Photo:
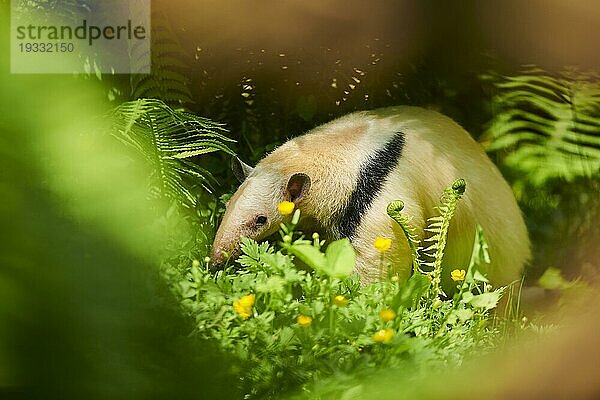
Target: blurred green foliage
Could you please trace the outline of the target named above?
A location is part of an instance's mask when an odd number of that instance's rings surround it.
[[[108,399],[197,398],[231,397],[237,394],[226,372],[227,359],[209,343],[189,339],[186,335],[191,328],[177,311],[177,304],[159,275],[157,253],[164,233],[152,226],[162,205],[148,200],[146,181],[149,172],[134,154],[125,152],[122,145],[108,135],[99,114],[109,111],[101,87],[73,77],[9,75],[4,57],[0,67],[0,310],[0,396],[47,399]],[[3,35],[0,42],[0,54],[8,54],[8,37]],[[5,8],[0,13],[0,26],[9,26]]]
[[[538,189],[543,188],[557,181],[570,182],[580,177],[588,178],[596,175],[600,169],[600,79],[597,75],[571,71],[563,72],[560,77],[555,77],[538,68],[531,67],[518,75],[501,78],[495,83],[498,90],[493,100],[494,110],[494,119],[490,122],[488,152],[503,152],[503,162],[507,167],[516,171],[514,184],[520,189],[516,194],[521,198],[525,196],[523,186],[530,185]]]
[[[558,263],[567,269],[571,277],[582,272],[578,265],[587,262],[590,243],[600,236],[600,229],[597,223],[600,212],[600,79],[597,73],[567,69],[558,74],[553,74],[536,67],[530,66],[517,74],[505,77],[496,73],[483,77],[495,87],[492,99],[493,115],[483,140],[488,152],[492,153],[508,178],[525,214],[535,246],[536,260],[529,272],[532,283],[550,265]],[[575,251],[578,247],[584,249],[582,255]]]

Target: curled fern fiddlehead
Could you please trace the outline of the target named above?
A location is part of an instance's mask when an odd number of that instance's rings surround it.
[[[419,245],[419,240],[415,232],[415,228],[411,225],[410,220],[407,216],[404,216],[401,212],[404,208],[404,202],[401,200],[396,200],[389,203],[387,209],[387,214],[398,223],[406,237],[408,242],[409,248],[411,252],[412,268],[413,274],[422,273],[420,266],[423,261],[421,259],[419,253],[421,248]]]
[[[415,229],[411,224],[409,218],[401,213],[404,208],[404,203],[400,200],[396,200],[389,203],[387,209],[388,215],[397,222],[406,236],[411,254],[413,274],[429,274],[432,279],[431,292],[436,296],[443,294],[441,286],[442,261],[446,244],[449,226],[458,202],[465,192],[466,187],[466,183],[464,179],[458,179],[449,187],[445,189],[440,201],[440,206],[436,207],[440,215],[428,219],[428,225],[425,231],[429,232],[433,235],[423,241],[431,243],[428,248],[423,249],[420,245],[420,241],[415,233]],[[426,256],[430,261],[424,261],[422,255]]]
[[[466,188],[466,183],[464,179],[457,179],[450,188],[446,188],[441,198],[440,204],[437,208],[441,215],[428,218],[428,225],[425,231],[429,232],[433,235],[424,240],[432,244],[423,250],[424,254],[433,261],[422,263],[431,268],[432,284],[432,290],[435,295],[444,294],[441,287],[442,262],[447,240],[447,235],[451,220],[455,212],[458,202],[464,193]]]

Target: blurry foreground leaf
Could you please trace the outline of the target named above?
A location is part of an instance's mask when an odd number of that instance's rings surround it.
[[[556,268],[550,267],[543,274],[539,279],[538,283],[542,288],[551,290],[560,289],[566,289],[572,287],[573,283],[566,280],[562,277],[560,270]]]

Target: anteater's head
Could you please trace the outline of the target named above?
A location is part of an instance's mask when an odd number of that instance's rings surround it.
[[[213,266],[220,267],[229,259],[233,259],[240,254],[240,239],[244,237],[260,241],[278,230],[283,218],[278,212],[277,205],[283,201],[288,201],[298,204],[309,191],[311,182],[309,176],[303,173],[283,174],[271,168],[263,168],[260,164],[255,168],[249,167],[236,157],[232,158],[232,168],[235,176],[243,183],[227,203],[226,211],[215,237],[212,250],[211,259]]]

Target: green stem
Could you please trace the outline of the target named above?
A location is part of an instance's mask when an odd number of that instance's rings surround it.
[[[330,313],[329,317],[330,321],[330,331],[332,336],[336,335],[335,334],[335,320],[334,322],[335,314],[334,305],[331,305],[330,308]]]

